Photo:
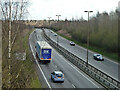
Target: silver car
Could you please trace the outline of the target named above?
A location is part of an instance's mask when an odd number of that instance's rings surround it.
[[[54,82],[59,81],[60,82],[64,82],[64,74],[60,71],[55,71],[51,73],[51,78]]]
[[[74,42],[70,42],[71,47],[72,46],[75,46],[75,43]]]
[[[96,61],[97,60],[103,61],[104,59],[101,54],[94,54],[93,57]]]
[[[57,34],[54,34],[54,36],[57,36]]]

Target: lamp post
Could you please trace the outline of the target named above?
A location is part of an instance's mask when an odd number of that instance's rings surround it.
[[[59,39],[57,34],[57,36],[57,47],[58,45],[59,40],[58,42]],[[56,15],[58,18],[58,23],[59,21],[59,17],[62,15]]]
[[[89,13],[92,13],[94,11],[83,11],[88,13],[88,25],[87,38],[87,57],[86,66],[88,66],[88,53],[89,41],[89,31],[90,27],[89,18]]]
[[[62,15],[55,15],[58,17],[58,21],[59,21],[59,17]]]
[[[49,28],[50,26],[50,18],[52,17],[48,17],[49,21]],[[50,37],[50,28],[49,30],[49,39]]]
[[[50,24],[50,18],[52,17],[48,17],[49,21],[49,26]]]

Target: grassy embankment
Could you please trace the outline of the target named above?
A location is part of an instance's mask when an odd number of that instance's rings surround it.
[[[30,88],[41,88],[41,85],[39,81],[37,74],[36,74],[35,69],[30,66],[33,66],[33,62],[31,62],[31,59],[30,56],[28,56],[25,65],[28,65],[28,70],[30,70],[31,69],[32,72],[31,72],[32,78],[31,79],[32,79],[31,82],[30,86],[29,86]],[[33,30],[31,31],[25,36],[25,38],[24,38],[24,45],[26,49],[26,53],[30,53],[29,45],[28,45],[29,36]],[[30,54],[31,56],[32,54]],[[30,68],[31,67],[31,68]],[[33,74],[33,75],[32,75]]]
[[[18,34],[14,44],[12,48],[11,59],[10,61],[8,58],[8,49],[6,49],[6,48],[8,44],[7,39],[9,38],[7,38],[6,37],[6,42],[5,40],[2,44],[3,47],[2,48],[3,53],[2,54],[2,77],[3,75],[2,80],[2,84],[3,88],[9,88],[7,87],[16,88],[41,88],[41,84],[40,84],[35,68],[34,64],[35,65],[33,61],[34,59],[30,50],[28,42],[30,33],[34,30],[28,27],[23,25],[23,27],[20,27],[20,31],[19,34]],[[26,52],[26,60],[24,61],[16,59],[16,55],[14,54],[19,53],[23,53],[21,52]],[[10,77],[11,82],[9,85],[9,68],[8,70],[9,63],[11,65],[10,74],[11,72]],[[7,37],[7,33],[6,36]]]

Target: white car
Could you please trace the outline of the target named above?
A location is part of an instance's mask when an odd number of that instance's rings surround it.
[[[54,36],[57,36],[57,34],[54,34]]]
[[[64,82],[64,74],[60,71],[55,71],[51,73],[51,78],[54,82],[59,81],[60,82]]]
[[[104,59],[101,54],[94,54],[93,57],[96,61],[97,60],[103,61]]]
[[[70,42],[71,47],[72,46],[75,46],[75,43],[74,42]]]

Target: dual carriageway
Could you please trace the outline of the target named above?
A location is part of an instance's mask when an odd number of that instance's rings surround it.
[[[29,36],[29,41],[30,47],[36,62],[37,66],[37,70],[39,79],[43,82],[47,84],[42,86],[44,87],[53,88],[103,88],[103,86],[102,86],[83,72],[73,64],[70,62],[59,53],[53,48],[52,62],[49,64],[45,64],[39,63],[35,56],[36,51],[35,50],[35,45],[37,40],[42,41],[47,40],[43,37],[43,33],[41,29],[36,29],[35,32],[31,33],[30,38]],[[90,51],[89,52],[89,57],[88,55],[89,61],[89,63],[100,70],[106,73],[115,79],[118,80],[118,64],[106,58],[105,59],[105,60],[101,62],[97,61],[94,60],[93,57],[94,52]],[[72,53],[73,53],[77,56],[83,59],[84,60],[86,60],[86,49],[81,47],[77,45],[72,47],[69,43],[70,41],[67,40],[59,36],[59,45],[61,46]],[[63,83],[54,83],[50,78],[51,72],[56,71],[54,70],[58,70],[63,72],[65,76],[65,82]],[[53,35],[56,33],[51,33],[51,30],[47,29],[45,29],[46,34],[52,39],[50,40],[52,40],[57,43],[57,36]]]

